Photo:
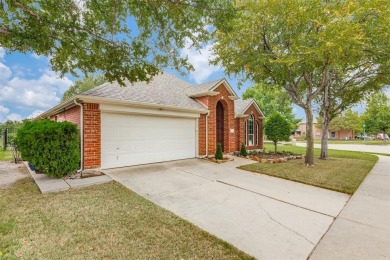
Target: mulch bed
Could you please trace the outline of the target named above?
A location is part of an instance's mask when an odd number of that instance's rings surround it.
[[[287,162],[288,160],[295,159],[302,159],[305,157],[304,156],[300,154],[296,154],[289,152],[279,152],[275,153],[261,152],[254,152],[250,151],[248,152],[249,154],[245,158],[260,162],[261,163],[278,163]],[[239,155],[238,155],[236,156],[243,157]]]
[[[98,171],[83,171],[85,172],[71,174],[63,177],[65,179],[76,179],[87,178],[100,176],[105,175],[102,172]]]
[[[211,158],[204,157],[206,158],[202,158],[204,159],[212,162],[218,163],[218,164],[230,161],[233,161],[234,159],[235,158],[224,157],[223,160],[218,160],[213,157]]]

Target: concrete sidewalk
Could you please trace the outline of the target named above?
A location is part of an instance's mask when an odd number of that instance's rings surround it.
[[[23,163],[39,188],[42,194],[43,193],[55,192],[64,191],[73,188],[80,188],[89,186],[93,185],[106,183],[112,181],[112,179],[106,175],[98,176],[89,178],[81,179],[70,179],[66,180],[62,178],[51,178],[44,174],[38,174],[34,171],[32,171],[28,165],[28,162],[23,161]]]
[[[342,211],[329,230],[317,246],[310,259],[390,259],[390,157],[384,156],[379,156],[379,160],[371,172],[366,178]]]

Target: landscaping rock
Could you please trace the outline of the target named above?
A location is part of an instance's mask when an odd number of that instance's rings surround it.
[[[261,161],[260,159],[261,163],[267,163],[267,159],[261,159]]]
[[[257,161],[259,161],[259,157],[258,156],[254,156],[252,159],[252,160]]]

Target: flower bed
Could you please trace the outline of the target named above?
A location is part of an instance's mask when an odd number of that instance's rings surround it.
[[[225,157],[224,156],[222,160],[215,159],[214,157],[204,157],[203,159],[213,162],[218,163],[218,164],[230,161],[232,161],[235,159],[233,158]]]
[[[261,151],[259,152],[254,150],[252,151],[248,151],[248,156],[245,157],[245,158],[260,162],[261,163],[278,163],[287,162],[288,160],[295,159],[302,159],[305,157],[304,156],[300,154],[296,154],[289,152],[281,151],[283,152],[272,153]],[[239,155],[238,155],[236,156],[243,157]]]

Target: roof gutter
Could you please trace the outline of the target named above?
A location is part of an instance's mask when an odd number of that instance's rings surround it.
[[[80,102],[79,104],[75,98],[74,100],[74,104],[78,105],[80,108],[80,169],[77,171],[80,172],[83,170],[83,163],[84,145],[84,128],[83,111],[83,106]]]
[[[124,105],[138,107],[150,108],[161,109],[176,111],[185,112],[193,112],[197,113],[204,114],[208,113],[208,109],[204,109],[198,108],[200,109],[186,108],[174,106],[151,103],[146,103],[123,100],[120,100],[109,98],[91,96],[87,96],[79,95],[80,96],[76,96],[76,97],[84,102],[92,103],[96,103],[103,104],[101,103],[111,104]]]
[[[45,118],[52,116],[50,115],[58,114],[58,113],[63,111],[63,109],[69,106],[74,106],[74,102],[76,99],[76,97],[74,97],[72,98],[67,100],[63,102],[62,102],[56,106],[41,114],[34,118],[33,121]]]
[[[206,115],[206,157],[208,157],[208,119],[210,112],[210,110]]]

